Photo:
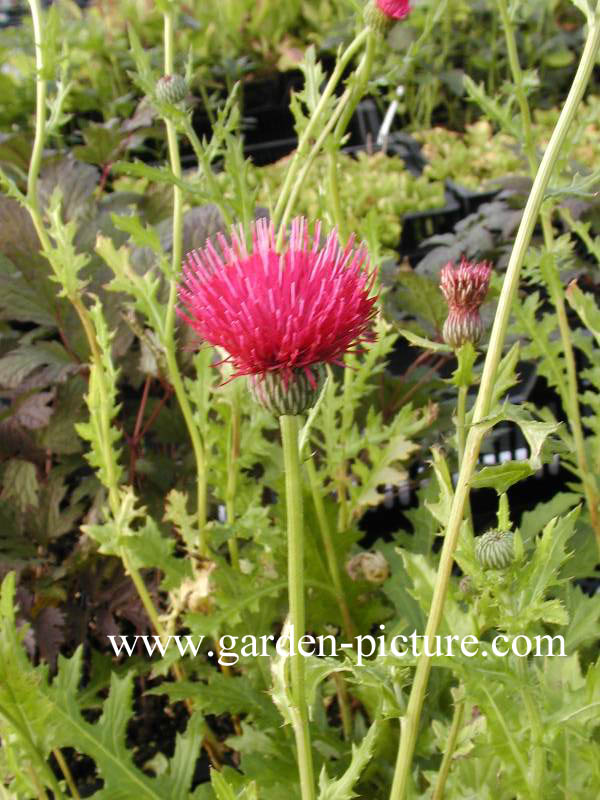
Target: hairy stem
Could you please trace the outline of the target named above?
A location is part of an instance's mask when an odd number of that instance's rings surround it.
[[[456,426],[458,454],[458,465],[460,470],[464,457],[466,438],[466,403],[469,386],[460,386],[458,390]],[[474,529],[469,497],[467,497],[465,502],[466,516],[472,536],[474,533]]]
[[[529,773],[530,777],[529,781],[530,797],[534,800],[542,799],[544,790],[545,756],[543,742],[543,725],[539,710],[532,695],[528,682],[526,660],[517,657],[517,668],[522,681],[521,694],[528,715],[531,731],[531,767]]]
[[[59,748],[54,748],[52,752],[64,776],[72,797],[76,800],[81,800],[78,790],[68,765]]]
[[[564,290],[557,274],[556,279],[549,282],[550,297],[556,310],[567,374],[567,385],[563,394],[568,408],[568,421],[574,441],[576,458],[583,485],[585,498],[600,555],[600,518],[598,512],[599,499],[595,479],[590,470],[586,452],[580,409],[576,366],[571,334],[565,306]],[[529,162],[530,174],[534,177],[538,166],[529,105],[523,83],[522,71],[519,60],[514,27],[508,11],[506,0],[497,0],[503,24],[509,57],[509,62],[520,108],[526,154]],[[549,211],[544,209],[541,215],[544,240],[546,249],[550,254],[553,249],[554,235]]]
[[[288,584],[290,615],[290,620],[293,627],[293,653],[291,657],[291,688],[294,707],[292,717],[297,750],[302,800],[315,800],[315,788],[307,702],[305,695],[305,681],[304,658],[298,651],[298,640],[304,635],[305,623],[303,518],[301,469],[298,445],[298,434],[299,428],[297,416],[283,415],[280,420],[284,459],[288,540]]]
[[[32,18],[34,38],[36,69],[36,108],[34,140],[28,174],[27,187],[27,197],[28,203],[34,212],[34,224],[41,219],[37,190],[39,173],[44,149],[46,134],[46,81],[44,75],[44,64],[43,41],[42,18],[40,0],[28,0]]]
[[[205,556],[209,553],[206,538],[207,494],[205,457],[202,439],[194,419],[193,413],[176,358],[175,323],[175,307],[177,299],[177,277],[181,269],[183,237],[183,192],[176,184],[173,188],[172,245],[172,256],[171,279],[165,319],[164,331],[167,367],[170,379],[189,434],[196,462],[197,491],[198,555]],[[174,20],[173,11],[166,11],[163,16],[164,60],[165,75],[174,74]],[[171,169],[176,178],[181,178],[181,164],[175,124],[169,119],[165,117],[169,157]]]
[[[447,742],[434,791],[431,800],[443,800],[446,782],[450,771],[453,757],[458,737],[462,724],[465,702],[464,698],[455,701],[454,711]]]
[[[238,391],[236,386],[232,394],[228,435],[229,439],[227,470],[226,505],[227,524],[231,527],[232,531],[228,543],[231,563],[234,568],[239,569],[239,556],[237,539],[235,533],[235,498],[238,470],[238,462],[240,451],[240,407]]]
[[[273,214],[273,218],[276,228],[279,228],[280,219],[287,202],[299,169],[302,164],[311,140],[319,123],[321,117],[340,80],[347,65],[362,46],[369,33],[365,28],[357,36],[339,58],[328,82],[320,97],[318,102],[304,131],[300,137],[283,185]]]
[[[318,522],[324,547],[330,576],[334,589],[342,620],[344,633],[346,640],[353,639],[356,635],[356,629],[350,614],[344,591],[330,527],[327,517],[318,481],[316,469],[312,458],[309,458],[305,463]]]
[[[518,285],[521,267],[551,174],[594,66],[600,44],[600,25],[597,12],[590,25],[581,59],[572,85],[534,181],[515,240],[498,304],[480,386],[473,414],[473,421],[466,440],[464,458],[451,508],[425,633],[430,638],[436,634],[442,618],[455,549],[460,531],[470,481],[475,469],[484,432],[480,424],[490,411],[492,392],[506,334],[511,308]],[[424,654],[419,657],[406,713],[401,722],[401,736],[390,800],[402,800],[407,793],[413,755],[418,733],[421,714],[431,666],[431,659]]]

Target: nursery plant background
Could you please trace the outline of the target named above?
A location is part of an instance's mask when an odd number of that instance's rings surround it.
[[[600,792],[599,547],[600,391],[598,66],[600,7],[588,0],[504,0],[256,2],[58,3],[43,9],[33,0],[28,7],[6,9],[0,34],[0,403],[0,795],[4,798],[320,798],[584,798]],[[414,632],[491,639],[562,635],[565,656],[392,655],[391,640]],[[298,657],[270,642],[263,657],[242,636],[289,636],[307,633],[354,645],[333,655]],[[139,635],[156,643],[152,658],[140,641],[116,656],[108,638]],[[174,633],[202,642],[196,654],[163,646]],[[265,340],[286,357],[286,366],[258,355]],[[362,659],[358,636],[377,636],[377,650]]]

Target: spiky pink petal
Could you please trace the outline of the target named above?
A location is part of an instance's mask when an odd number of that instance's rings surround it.
[[[412,11],[409,0],[375,0],[377,6],[381,12],[391,19],[399,20],[404,18]]]
[[[179,288],[180,316],[207,342],[225,349],[234,368],[234,375],[263,375],[274,372],[279,373],[285,385],[301,371],[313,382],[311,367],[324,363],[339,363],[345,353],[358,343],[367,340],[375,310],[376,296],[371,296],[376,273],[369,271],[366,249],[362,246],[355,250],[353,237],[342,249],[336,232],[331,232],[321,247],[321,226],[318,221],[311,239],[305,218],[295,218],[280,252],[276,250],[274,226],[265,220],[257,220],[252,226],[252,249],[246,250],[241,229],[233,229],[230,245],[221,234],[217,241],[220,253],[209,240],[204,249],[190,252],[184,262],[182,283]]]

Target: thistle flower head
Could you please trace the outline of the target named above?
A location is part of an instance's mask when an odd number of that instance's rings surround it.
[[[444,341],[456,350],[468,341],[476,345],[483,333],[483,323],[479,313],[479,309],[484,300],[488,290],[491,274],[491,265],[487,262],[471,263],[463,257],[457,267],[451,261],[443,267],[440,274],[440,288],[447,302],[449,311],[443,330]]]
[[[341,248],[335,230],[321,246],[321,225],[317,222],[312,239],[305,219],[296,217],[280,251],[276,250],[274,226],[263,219],[252,224],[252,248],[247,251],[241,229],[232,231],[231,244],[221,235],[217,238],[220,254],[209,240],[204,249],[190,252],[184,262],[182,283],[179,289],[180,308],[178,313],[203,339],[226,350],[236,376],[252,376],[251,385],[256,397],[269,399],[268,407],[279,413],[300,413],[311,399],[303,389],[311,386],[316,392],[324,363],[340,363],[345,353],[358,343],[368,340],[376,299],[372,294],[375,273],[370,271],[365,247],[354,249],[354,238]],[[276,400],[295,393],[299,398],[290,406]],[[281,383],[274,387],[274,378]]]
[[[412,11],[409,0],[369,0],[364,10],[364,20],[366,25],[381,35],[387,31],[394,21],[403,19]]]
[[[397,20],[404,18],[412,11],[409,0],[375,0],[376,5],[383,14],[392,19]]]

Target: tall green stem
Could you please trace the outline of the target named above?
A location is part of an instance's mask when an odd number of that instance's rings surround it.
[[[599,11],[595,16],[591,21],[582,56],[571,88],[535,178],[522,218],[511,255],[498,304],[480,386],[473,414],[473,421],[466,440],[464,458],[451,508],[425,633],[430,639],[437,633],[442,617],[455,550],[460,530],[470,482],[476,466],[484,430],[480,423],[489,414],[495,377],[501,357],[512,305],[517,288],[522,264],[551,174],[594,66],[600,45]],[[390,800],[402,800],[406,795],[422,709],[432,661],[423,654],[419,657],[405,716],[401,720],[401,738]]]
[[[203,557],[209,553],[206,538],[207,494],[206,471],[204,447],[183,382],[176,357],[175,328],[175,308],[177,297],[177,277],[181,268],[183,237],[183,194],[181,188],[175,185],[173,189],[172,240],[172,257],[171,280],[164,327],[166,359],[169,376],[191,440],[196,463],[197,489],[198,551]],[[172,75],[174,71],[174,18],[172,10],[163,14],[164,62],[165,75]],[[181,164],[175,124],[169,119],[165,117],[170,165],[175,178],[181,178]]]
[[[461,727],[464,713],[465,700],[464,697],[456,700],[454,708],[453,717],[442,761],[431,800],[443,800],[446,782],[449,775],[456,744]]]
[[[325,551],[329,572],[342,620],[342,627],[346,642],[355,639],[356,631],[349,609],[341,580],[341,576],[333,542],[331,530],[327,517],[319,484],[317,473],[313,459],[309,458],[305,463],[322,540]],[[335,683],[343,729],[345,739],[350,740],[352,729],[352,716],[348,694],[343,676],[334,672],[333,679]]]
[[[311,140],[319,123],[321,117],[342,76],[347,65],[362,46],[369,33],[365,28],[355,38],[337,61],[335,68],[317,104],[305,129],[299,139],[297,147],[287,172],[273,215],[276,228],[279,227],[280,218],[286,205],[291,190],[297,175],[298,170],[302,164]]]
[[[366,90],[372,69],[373,61],[376,49],[377,37],[375,31],[369,31],[366,41],[365,51],[357,69],[351,95],[350,100],[345,106],[343,111],[336,125],[334,135],[337,142],[341,140],[356,109]]]
[[[464,457],[467,430],[466,421],[466,403],[469,387],[467,386],[460,386],[458,390],[457,404],[456,423],[458,462],[459,469],[461,468]],[[468,522],[470,531],[473,537],[474,531],[470,501],[468,496],[465,502],[465,515]]]
[[[537,173],[538,162],[532,128],[530,108],[525,90],[522,71],[518,55],[516,39],[506,0],[497,0],[499,11],[503,26],[508,54],[509,63],[514,82],[515,92],[519,105],[524,138],[524,147],[532,177]]]
[[[557,274],[554,274],[549,282],[549,290],[551,299],[556,311],[567,375],[567,385],[564,390],[568,415],[568,423],[572,433],[575,447],[575,453],[591,523],[595,534],[598,551],[600,556],[600,518],[598,510],[599,500],[595,477],[590,469],[586,450],[580,409],[576,362],[566,310],[564,289]],[[546,249],[550,252],[553,244],[553,232],[549,217],[542,211],[542,219]]]
[[[45,67],[44,60],[42,18],[39,0],[29,0],[32,17],[36,58],[36,124],[33,149],[28,173],[27,190],[27,206],[33,223],[39,236],[43,251],[49,256],[52,249],[52,244],[45,228],[38,202],[37,189],[39,173],[46,135],[46,84],[44,74]],[[88,310],[79,296],[70,294],[68,298],[76,311],[86,335],[96,373],[101,400],[99,411],[103,435],[101,445],[105,450],[104,455],[108,485],[109,504],[114,517],[118,518],[120,502],[113,454],[105,449],[109,441],[110,421],[108,415],[108,389],[106,385],[103,365],[93,322]],[[161,628],[155,608],[138,571],[129,561],[127,554],[123,552],[122,558],[126,571],[130,574],[150,619],[160,635]]]
[[[352,92],[335,126],[334,135],[335,146],[338,146],[353,114],[365,91],[372,68],[376,44],[376,35],[371,31],[366,40],[366,49],[358,68]],[[329,206],[332,212],[334,223],[337,228],[340,239],[345,240],[347,233],[340,200],[337,170],[337,150],[330,150],[327,155],[328,163],[327,177],[328,182]]]
[[[316,157],[321,150],[329,134],[335,129],[335,138],[338,142],[342,136],[367,84],[372,65],[375,49],[375,33],[368,29],[361,33],[350,47],[349,51],[357,42],[361,43],[366,35],[366,49],[357,68],[355,81],[352,87],[347,88],[337,102],[335,110],[324,127],[310,151],[304,158],[301,166],[295,166],[293,161],[286,177],[274,215],[275,226],[279,229],[277,243],[279,247],[283,239],[284,232],[297,196]],[[309,127],[317,122],[324,109],[320,101],[311,117]],[[285,201],[285,206],[280,220],[278,211]]]
[[[28,202],[35,212],[35,216],[39,219],[39,203],[37,193],[37,185],[45,141],[46,99],[46,83],[44,75],[44,64],[42,18],[40,0],[28,0],[31,12],[34,37],[36,72],[36,105],[35,132],[27,183],[27,196]]]
[[[544,790],[545,758],[543,739],[543,725],[540,713],[528,685],[527,662],[521,658],[517,658],[517,668],[522,682],[521,693],[531,728],[531,767],[529,773],[530,798],[542,800]]]
[[[549,289],[552,302],[556,310],[567,374],[567,385],[564,390],[559,387],[568,410],[568,421],[574,440],[575,452],[591,522],[596,538],[598,549],[600,554],[600,519],[598,511],[599,499],[595,479],[590,470],[585,445],[579,402],[576,364],[570,329],[566,312],[564,290],[557,275],[554,280],[550,281]],[[505,0],[497,0],[504,29],[511,71],[520,108],[526,153],[532,177],[535,176],[538,164],[531,120],[531,115],[523,82],[514,29]],[[549,210],[542,210],[541,217],[545,247],[548,252],[553,252],[554,236]]]
[[[347,639],[353,639],[356,635],[356,630],[352,620],[342,584],[338,562],[335,551],[331,530],[324,506],[315,466],[313,461],[310,457],[305,463],[310,485],[326,557],[330,576],[336,596],[342,619],[344,632]]]
[[[315,788],[307,703],[305,695],[305,676],[303,656],[298,652],[298,640],[304,635],[305,625],[303,513],[300,455],[298,445],[298,417],[284,414],[280,419],[284,459],[288,540],[288,581],[290,620],[293,627],[291,666],[291,689],[293,702],[292,717],[297,750],[302,800],[315,800]]]
[[[238,389],[236,385],[232,390],[229,426],[228,433],[229,438],[227,464],[226,509],[227,523],[231,528],[231,532],[228,545],[232,566],[239,570],[239,557],[237,539],[235,533],[235,498],[238,470],[238,462],[240,450],[240,407]]]

